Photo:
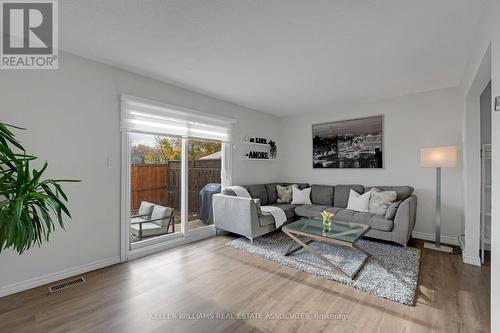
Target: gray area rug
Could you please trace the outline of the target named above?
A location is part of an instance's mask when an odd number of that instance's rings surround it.
[[[254,245],[244,237],[225,243],[227,245],[278,263],[282,265],[294,268],[323,278],[340,282],[365,292],[407,305],[413,305],[418,278],[420,259],[420,250],[409,247],[405,248],[390,244],[362,239],[357,242],[358,246],[369,252],[372,256],[355,278],[351,280],[330,270],[325,264],[307,251],[302,249],[287,257],[283,255],[293,240],[280,231],[254,239]],[[314,242],[309,245],[348,274],[353,273],[366,255],[352,249],[320,242]]]

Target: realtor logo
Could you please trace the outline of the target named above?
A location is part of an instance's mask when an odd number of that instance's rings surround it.
[[[0,0],[1,36],[0,68],[5,69],[58,69],[58,47],[57,0]]]

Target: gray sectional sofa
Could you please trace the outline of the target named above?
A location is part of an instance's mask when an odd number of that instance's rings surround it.
[[[349,195],[350,188],[359,193],[368,192],[372,188],[354,184],[346,185],[311,185],[311,205],[293,205],[276,202],[277,196],[276,185],[289,185],[293,183],[271,183],[244,186],[254,199],[259,199],[261,205],[269,205],[281,207],[285,211],[288,223],[301,218],[307,217],[320,218],[321,211],[325,210],[333,212],[336,220],[360,223],[369,225],[371,229],[365,236],[393,242],[406,246],[415,224],[417,199],[413,194],[414,189],[409,186],[374,186],[379,189],[397,191],[397,203],[391,206],[385,216],[368,213],[358,212],[346,209]],[[238,197],[230,190],[224,189],[222,193],[213,196],[213,211],[215,228],[245,236],[251,240],[255,238],[276,230],[273,217],[268,214],[259,212],[257,200]],[[305,183],[297,183],[300,189],[310,186]]]

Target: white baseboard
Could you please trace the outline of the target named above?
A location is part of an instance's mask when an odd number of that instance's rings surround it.
[[[412,233],[412,237],[418,239],[420,239],[434,242],[435,240],[435,234],[431,234],[427,233],[413,231]],[[455,237],[445,236],[441,236],[441,242],[445,244],[454,245],[459,245],[458,240],[458,235]]]
[[[121,258],[117,257],[115,258],[105,259],[84,265],[71,268],[61,271],[53,273],[23,281],[14,283],[0,288],[0,297],[2,297],[37,287],[74,276],[92,271],[108,266],[119,263]]]
[[[431,234],[419,232],[413,232],[411,237],[415,238],[434,242],[435,240],[435,234]],[[481,266],[481,260],[479,256],[475,257],[467,256],[463,255],[463,261],[464,263],[478,266]],[[458,241],[458,237],[441,236],[441,242],[445,244],[455,245],[459,245]]]
[[[463,255],[463,262],[467,264],[475,265],[476,266],[481,266],[481,260],[479,256],[475,257],[467,256]]]

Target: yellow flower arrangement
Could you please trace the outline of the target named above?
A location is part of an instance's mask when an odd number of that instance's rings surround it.
[[[321,215],[324,221],[331,221],[333,218],[334,214],[330,212],[324,210],[324,211],[321,212]]]

